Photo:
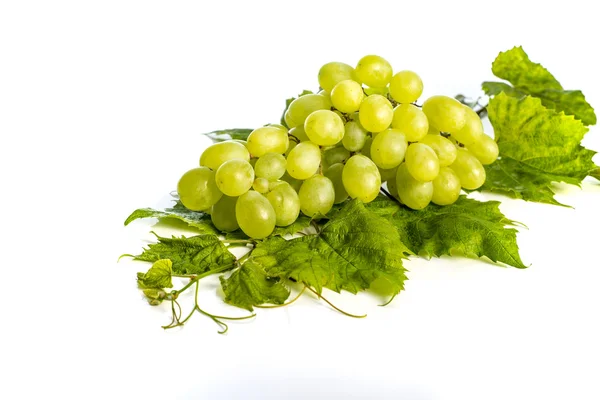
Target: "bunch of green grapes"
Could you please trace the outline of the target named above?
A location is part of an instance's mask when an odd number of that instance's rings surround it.
[[[483,165],[493,163],[499,157],[496,142],[484,133],[480,118],[473,110],[450,97],[433,95],[420,106],[416,103],[423,91],[422,79],[412,71],[393,72],[391,65],[382,57],[370,55],[361,59],[355,68],[340,62],[327,63],[317,73],[321,92],[301,96],[290,103],[284,115],[285,126],[277,124],[266,125],[251,132],[246,141],[232,140],[215,144],[206,149],[200,158],[200,166],[185,173],[177,184],[180,200],[187,209],[210,213],[214,226],[225,233],[240,229],[249,237],[259,239],[269,236],[276,226],[287,226],[293,223],[301,213],[312,218],[324,217],[334,205],[355,197],[366,203],[375,200],[384,182],[390,193],[406,206],[417,211],[432,202],[439,205],[449,205],[457,200],[462,188],[471,190],[479,188],[486,181]]]

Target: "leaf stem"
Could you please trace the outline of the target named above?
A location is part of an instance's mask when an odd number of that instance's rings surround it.
[[[367,317],[367,314],[361,315],[357,315],[346,312],[337,307],[328,300],[305,283],[304,282],[305,287],[316,295],[318,296],[318,298],[323,300],[334,309],[339,312],[347,316],[354,318],[363,318]]]

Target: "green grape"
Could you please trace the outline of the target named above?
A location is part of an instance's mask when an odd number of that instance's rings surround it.
[[[235,212],[238,224],[244,233],[248,236],[255,239],[261,239],[270,235],[274,231],[276,220],[276,215],[273,207],[266,197],[259,193],[254,191],[248,191],[239,197],[235,208]]]
[[[283,176],[286,171],[286,160],[284,156],[280,154],[276,153],[267,153],[258,159],[254,167],[255,175],[260,178],[264,178],[270,181],[275,181],[279,179]]]
[[[340,203],[344,201],[348,198],[348,194],[344,187],[342,177],[344,166],[345,165],[341,163],[337,163],[330,166],[326,171],[324,175],[331,180],[334,188],[335,196],[334,204]]]
[[[399,199],[398,192],[396,174],[393,178],[386,181],[386,184],[388,192],[394,197],[398,199]]]
[[[360,124],[360,123],[353,120],[346,123],[345,126],[345,133],[342,139],[342,143],[345,148],[350,151],[358,151],[362,149],[367,139],[367,132]]]
[[[352,80],[346,80],[338,83],[331,91],[331,102],[335,108],[344,113],[352,113],[358,111],[361,103],[364,97],[362,86],[358,83]]]
[[[302,142],[297,145],[289,154],[287,158],[287,173],[293,178],[301,180],[308,179],[316,173],[319,167],[321,160],[321,152],[319,147],[315,144],[311,142]]]
[[[308,116],[313,112],[319,110],[330,110],[332,106],[331,102],[329,98],[318,94],[308,94],[295,99],[289,106],[284,117],[286,123],[290,129],[298,126],[303,125]]]
[[[276,180],[278,181],[269,181],[269,191],[271,191],[278,186],[283,185],[289,185],[289,183],[283,180]],[[281,178],[283,179],[283,177]]]
[[[400,103],[413,103],[419,98],[423,90],[423,83],[419,75],[412,71],[405,70],[397,73],[392,77],[389,86],[389,92],[393,99]]]
[[[285,153],[288,147],[289,143],[288,133],[286,129],[272,126],[266,126],[253,130],[248,137],[247,143],[247,147],[250,153],[254,157],[260,157],[268,153],[277,153],[281,154]]]
[[[263,194],[268,192],[269,190],[269,180],[260,177],[255,179],[253,183],[252,188],[259,193]]]
[[[345,164],[342,174],[343,185],[350,197],[359,199],[366,203],[373,201],[377,196],[379,192],[381,184],[381,178],[377,166],[368,158],[363,155],[354,155]]]
[[[463,144],[468,145],[472,144],[480,140],[484,136],[483,129],[483,125],[481,120],[479,116],[469,107],[463,104],[462,106],[465,112],[466,117],[466,121],[463,127],[459,130],[451,132],[452,136],[459,142]]]
[[[335,192],[333,184],[327,177],[320,175],[314,175],[303,182],[299,192],[300,205],[302,213],[310,217],[314,217],[318,215],[324,215],[331,210],[335,199]]]
[[[359,117],[360,123],[363,127],[365,129],[370,132],[380,132],[388,128],[392,121],[394,115],[392,105],[385,97],[376,94],[367,97],[361,104],[359,111]]]
[[[413,177],[418,180],[424,182],[432,181],[439,174],[439,160],[434,150],[426,144],[418,143],[414,143],[407,147],[405,164],[408,170]]]
[[[428,134],[436,135],[440,135],[441,133],[441,131],[431,124],[429,124]]]
[[[292,177],[286,172],[282,178],[280,179],[284,182],[287,183],[297,192],[298,192],[301,186],[303,181]]]
[[[216,183],[220,191],[229,196],[235,197],[244,194],[251,188],[255,178],[254,171],[249,162],[242,160],[236,159],[227,161],[220,166],[215,175]]]
[[[400,201],[408,207],[415,210],[419,210],[425,208],[431,201],[433,193],[433,186],[432,182],[422,182],[415,179],[410,173],[405,162],[398,167],[396,182],[396,187]]]
[[[177,191],[181,201],[186,208],[193,211],[201,211],[209,208],[219,201],[223,194],[219,189],[215,181],[215,173],[205,166],[188,170],[180,179],[177,186]]]
[[[453,163],[456,157],[457,150],[455,145],[449,140],[442,136],[438,133],[439,134],[428,134],[420,140],[420,143],[427,145],[433,149],[438,157],[440,167],[448,166]]]
[[[297,143],[293,140],[289,142],[289,144],[288,149],[285,154],[285,157],[287,157],[292,150],[297,146]]]
[[[331,165],[338,163],[344,163],[350,158],[351,154],[346,148],[342,147],[333,147],[322,151],[321,162],[323,170],[327,170]]]
[[[342,140],[344,133],[344,123],[341,117],[334,112],[327,110],[318,110],[309,115],[304,124],[304,128],[307,135],[312,142],[320,146],[331,146],[336,144]]]
[[[454,171],[448,167],[441,167],[438,176],[432,181],[433,185],[433,195],[431,201],[438,205],[449,205],[455,203],[459,196],[461,189],[461,185],[460,180]]]
[[[356,75],[359,81],[373,88],[382,88],[388,85],[392,77],[393,72],[391,66],[387,60],[379,56],[373,55],[368,55],[360,59],[355,69]]]
[[[282,181],[282,183],[273,188],[266,196],[275,211],[276,217],[276,226],[287,226],[295,222],[298,217],[300,210],[300,201],[297,192],[288,184]]]
[[[387,169],[383,169],[379,168],[380,177],[382,182],[390,181],[391,180],[395,180],[395,179],[397,172],[397,166],[393,168]]]
[[[373,138],[372,136],[368,136],[364,146],[363,147],[360,152],[363,155],[369,158],[371,158],[371,152],[370,152],[372,144]]]
[[[354,68],[347,64],[339,62],[330,62],[321,67],[318,74],[318,81],[321,88],[326,92],[331,92],[335,85],[342,81],[351,79],[352,80],[356,80],[355,72]]]
[[[365,94],[368,96],[375,94],[381,95],[385,97],[387,97],[389,90],[387,86],[386,87],[378,88],[369,87],[363,88]]]
[[[217,143],[210,146],[203,152],[200,158],[200,165],[205,166],[215,171],[226,161],[234,159],[241,159],[247,161],[250,159],[250,155],[247,149],[243,144],[233,141],[225,141],[223,142]]]
[[[390,169],[398,166],[404,159],[408,147],[406,136],[400,130],[394,129],[388,129],[378,134],[373,140],[370,149],[370,155],[372,160],[379,168],[386,169]]]
[[[330,93],[325,91],[326,90],[320,90],[317,94],[321,95],[325,97],[330,100],[331,100]]]
[[[462,187],[469,190],[476,190],[484,184],[486,177],[485,169],[479,160],[465,148],[457,148],[457,156],[454,163],[449,166],[456,174],[460,180]]]
[[[213,224],[219,231],[230,232],[237,230],[239,226],[237,222],[235,208],[238,197],[231,197],[223,195],[219,201],[212,207],[211,214],[211,220]]]
[[[432,125],[440,131],[445,132],[453,133],[461,129],[467,121],[467,116],[465,108],[461,103],[454,99],[446,96],[441,96],[433,96],[426,100],[422,106],[422,110],[426,115],[430,125]]]
[[[429,132],[429,125],[427,117],[421,109],[411,104],[401,104],[395,108],[393,114],[392,127],[400,130],[406,135],[406,139],[410,142],[415,142],[420,140]]]
[[[304,129],[304,125],[300,125],[293,128],[289,131],[289,135],[296,137],[300,142],[308,141],[310,140],[306,134],[306,133]]]
[[[478,140],[471,144],[465,147],[484,165],[488,165],[491,164],[497,160],[499,153],[498,145],[492,138],[486,135],[482,135]]]

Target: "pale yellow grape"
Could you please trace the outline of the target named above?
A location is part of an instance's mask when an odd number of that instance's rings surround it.
[[[406,152],[405,163],[408,170],[415,179],[422,182],[428,182],[433,180],[438,175],[440,166],[438,158],[434,150],[426,144],[420,143],[412,143],[408,148]]]
[[[298,192],[301,186],[303,181],[292,177],[286,172],[282,178],[280,179],[284,182],[288,184],[297,192]]]
[[[370,132],[380,132],[388,128],[392,122],[394,114],[391,103],[384,97],[380,95],[372,95],[364,99],[359,109],[359,120],[364,129]]]
[[[471,144],[465,147],[484,165],[488,165],[491,164],[497,160],[499,153],[499,149],[497,144],[494,139],[484,134],[478,140]]]
[[[439,131],[453,133],[461,129],[465,124],[467,120],[467,114],[465,108],[461,103],[454,99],[446,96],[439,96],[433,96],[426,100],[422,106],[422,110],[426,115],[430,125],[435,126]]]
[[[219,231],[230,232],[237,230],[239,226],[237,222],[235,208],[238,197],[224,196],[212,207],[211,214],[211,220],[213,224]]]
[[[270,235],[274,231],[276,220],[276,215],[272,205],[265,196],[255,191],[249,191],[238,198],[235,209],[237,221],[243,232],[248,236],[255,239],[261,239]]]
[[[395,180],[395,179],[397,172],[397,166],[393,168],[387,169],[383,169],[379,168],[380,178],[381,176],[381,181],[384,182],[391,180]]]
[[[333,184],[328,178],[322,175],[315,175],[304,181],[298,194],[299,195],[301,212],[310,217],[314,217],[318,215],[324,215],[331,210],[335,200],[335,192]]]
[[[404,159],[408,146],[405,134],[401,131],[396,129],[388,129],[378,134],[373,140],[370,149],[370,156],[372,160],[379,168],[390,169],[398,166]]]
[[[200,158],[200,165],[205,166],[215,171],[226,161],[233,159],[241,159],[246,161],[250,161],[250,155],[245,145],[235,141],[226,141],[217,143],[210,146],[203,152]]]
[[[477,113],[469,107],[465,105],[461,105],[465,111],[466,121],[463,127],[459,130],[451,132],[452,136],[459,142],[466,145],[469,145],[478,141],[484,136],[483,129],[483,125],[481,120]]]
[[[357,121],[350,121],[345,124],[345,133],[342,139],[342,143],[345,148],[350,151],[358,151],[362,149],[368,137],[367,132]]]
[[[178,183],[177,189],[180,199],[184,206],[190,210],[197,211],[205,210],[211,207],[219,201],[223,194],[219,189],[215,181],[215,173],[207,167],[198,167],[190,170],[183,174]]]
[[[227,161],[220,166],[216,172],[215,177],[216,183],[220,191],[229,196],[234,197],[239,196],[247,192],[251,188],[255,178],[254,171],[250,163],[244,160],[235,159]]]
[[[358,83],[352,80],[346,80],[338,83],[331,91],[331,101],[334,107],[338,110],[345,113],[357,112],[364,97],[362,86]]]
[[[465,148],[458,148],[456,160],[454,162],[450,167],[456,174],[460,180],[462,187],[469,190],[474,190],[479,188],[485,183],[486,175],[485,169],[479,160]]]
[[[295,137],[301,142],[310,140],[306,134],[306,133],[304,129],[304,125],[300,125],[290,129],[289,134]]]
[[[319,167],[321,160],[321,152],[319,146],[311,142],[301,142],[290,152],[287,158],[287,173],[293,178],[301,180],[308,179],[316,173]]]
[[[268,180],[264,178],[256,178],[253,183],[252,188],[259,193],[264,194],[268,192],[269,190],[269,180]]]
[[[298,217],[300,210],[300,202],[298,194],[290,185],[285,182],[282,182],[274,187],[266,196],[275,211],[276,217],[276,226],[287,226],[295,222]]]
[[[286,165],[287,165],[285,157],[283,155],[276,153],[267,153],[258,159],[255,164],[254,168],[256,176],[260,178],[264,178],[270,181],[275,181],[279,179],[283,176],[286,171]]]
[[[285,121],[290,129],[304,124],[307,117],[313,112],[319,110],[330,110],[332,106],[331,102],[329,98],[318,94],[307,94],[296,99],[290,104],[284,116]]]
[[[353,198],[358,198],[366,203],[373,201],[377,196],[379,192],[381,184],[381,178],[377,166],[368,158],[363,155],[354,155],[345,164],[342,174],[342,180],[345,188],[349,196]]]
[[[323,170],[327,170],[331,165],[338,163],[343,163],[350,158],[351,154],[346,148],[342,147],[333,147],[322,151],[321,163]]]
[[[360,59],[355,69],[356,75],[359,81],[373,88],[382,88],[388,85],[392,77],[393,72],[390,63],[382,57],[374,55],[368,55]]]
[[[281,154],[286,153],[289,143],[288,133],[286,129],[272,126],[266,126],[256,129],[248,136],[247,145],[248,150],[253,157],[260,157],[268,153],[277,153]]]
[[[324,174],[326,177],[330,179],[334,187],[335,197],[334,204],[340,203],[344,201],[348,198],[348,194],[344,187],[342,177],[344,166],[345,165],[341,163],[337,163],[332,165],[328,168]]]
[[[405,70],[397,73],[391,79],[389,86],[389,92],[393,99],[400,103],[413,103],[421,96],[423,89],[423,83],[419,75],[412,71]]]
[[[331,146],[340,142],[343,138],[345,129],[343,120],[335,113],[329,110],[317,110],[309,115],[304,124],[305,131],[311,142],[312,142],[320,146]]]
[[[431,201],[433,193],[433,186],[432,182],[422,182],[415,179],[410,173],[405,162],[398,167],[396,182],[396,188],[400,201],[408,207],[415,210],[419,210],[425,208]]]
[[[429,132],[429,123],[427,117],[421,109],[411,104],[401,104],[395,108],[393,114],[392,127],[400,130],[406,135],[406,139],[410,142],[415,142],[420,140]]]
[[[460,194],[461,188],[460,180],[454,171],[448,167],[441,167],[438,176],[432,181],[433,185],[433,195],[431,201],[438,205],[449,205],[455,203]]]
[[[420,140],[420,143],[426,144],[433,149],[438,157],[440,167],[448,166],[453,163],[456,157],[457,150],[455,145],[451,141],[444,137],[439,134],[428,134]]]
[[[347,64],[339,62],[330,62],[321,67],[318,74],[318,78],[319,86],[326,92],[331,92],[335,85],[342,81],[351,79],[352,80],[356,80],[355,72],[354,68]]]

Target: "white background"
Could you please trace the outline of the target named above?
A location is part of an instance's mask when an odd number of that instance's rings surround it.
[[[475,196],[479,199],[501,199],[504,214],[529,226],[518,234],[522,258],[531,268],[518,270],[467,259],[411,260],[405,264],[410,271],[406,289],[390,306],[381,309],[377,295],[327,295],[350,312],[369,313],[365,320],[343,317],[309,295],[287,309],[259,310],[255,321],[230,324],[230,333],[220,336],[211,320],[196,315],[184,329],[165,332],[159,327],[169,319],[165,309],[148,307],[135,286],[135,273],[148,265],[115,259],[122,253],[138,252],[150,238],[151,221],[137,222],[125,229],[122,222],[134,208],[162,205],[184,171],[193,167],[206,143],[199,133],[222,128],[259,126],[279,119],[284,99],[306,89],[316,89],[317,69],[328,60],[355,63],[361,56],[373,53],[386,57],[396,69],[418,70],[425,83],[425,95],[462,93],[477,96],[481,81],[492,78],[490,66],[498,52],[522,44],[532,59],[546,65],[567,88],[583,89],[590,103],[599,107],[597,16],[588,1],[546,2],[293,1],[183,1],[0,1],[0,142],[2,290],[0,341],[0,398],[205,398],[506,399],[600,399],[600,354],[598,237],[600,186],[591,180],[583,183],[583,190],[563,185],[557,198],[575,209],[522,202],[498,196]],[[217,313],[245,314],[221,304],[214,279],[203,286],[201,304]],[[594,126],[584,143],[600,151],[600,132]]]

